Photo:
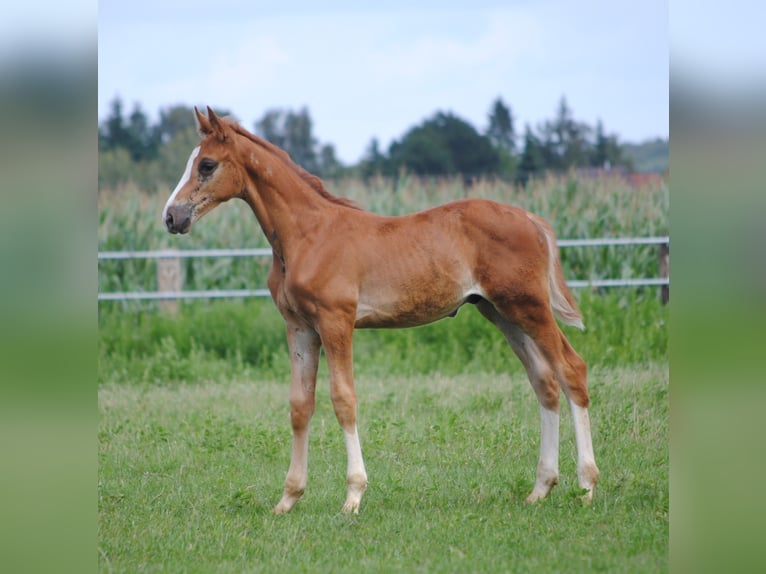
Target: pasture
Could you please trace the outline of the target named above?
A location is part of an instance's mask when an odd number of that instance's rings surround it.
[[[561,482],[546,500],[531,506],[522,503],[533,482],[538,451],[539,417],[537,403],[524,375],[387,376],[359,379],[360,427],[371,482],[358,517],[339,513],[344,494],[345,460],[342,437],[330,405],[326,383],[318,390],[317,412],[312,423],[309,485],[304,498],[288,516],[273,516],[270,510],[279,497],[289,457],[290,432],[285,381],[262,380],[210,381],[170,385],[103,385],[99,394],[99,565],[103,572],[462,572],[593,571],[656,572],[668,569],[668,378],[664,364],[593,369],[590,378],[595,449],[602,473],[591,508],[576,500],[574,445],[568,409],[562,408]]]
[[[564,330],[588,365],[594,447],[601,476],[590,508],[578,502],[573,433],[568,407],[562,404],[560,482],[547,499],[530,507],[522,502],[532,485],[539,446],[539,406],[520,364],[497,331],[469,307],[455,317],[419,329],[357,331],[354,342],[360,432],[370,483],[358,517],[340,514],[345,484],[344,440],[330,405],[326,365],[320,362],[316,413],[311,426],[308,488],[303,499],[288,516],[272,516],[290,459],[289,371],[283,323],[270,300],[185,302],[176,317],[159,314],[155,303],[103,303],[99,304],[98,561],[102,572],[341,572],[662,571],[668,569],[668,423],[667,308],[659,304],[656,288],[577,292],[587,331]],[[667,189],[632,190],[611,181],[550,180],[524,191],[493,182],[466,188],[459,182],[423,183],[404,179],[396,184],[348,182],[330,192],[350,197],[381,214],[411,211],[458,197],[480,195],[516,204],[549,218],[560,238],[667,234]],[[166,197],[126,188],[102,191],[99,198],[99,249],[132,249],[263,246],[253,215],[238,205],[220,207],[182,241],[163,232],[159,214]],[[651,276],[656,272],[655,250],[645,247],[561,251],[567,278]],[[263,287],[265,271],[251,261],[186,261],[184,271],[187,289]],[[153,289],[154,261],[99,264],[101,290]]]

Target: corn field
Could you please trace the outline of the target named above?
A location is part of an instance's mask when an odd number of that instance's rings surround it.
[[[560,239],[657,236],[669,234],[669,190],[666,184],[633,188],[617,176],[603,176],[598,178],[552,177],[529,183],[526,188],[498,180],[483,180],[469,184],[458,178],[428,180],[405,176],[395,180],[380,178],[368,180],[350,179],[326,184],[331,193],[352,199],[369,211],[385,215],[397,215],[414,212],[460,198],[487,198],[521,207],[549,219]],[[207,214],[187,237],[167,234],[160,215],[170,190],[164,194],[145,191],[131,184],[117,188],[100,190],[98,198],[99,219],[98,234],[98,251],[269,247],[256,220],[244,202],[233,201]],[[560,250],[567,279],[592,279],[654,277],[657,273],[657,248],[651,245],[636,246],[570,247]],[[220,289],[251,289],[265,287],[270,258],[229,258],[191,258],[182,260],[184,289],[195,290]],[[106,260],[99,262],[99,291],[151,291],[156,289],[156,259]]]

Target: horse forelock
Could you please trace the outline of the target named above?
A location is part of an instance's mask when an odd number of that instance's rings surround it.
[[[228,125],[233,128],[235,132],[257,145],[265,149],[279,158],[285,166],[296,174],[308,185],[320,195],[326,199],[334,203],[355,209],[362,210],[361,206],[352,200],[332,195],[326,189],[321,179],[305,170],[302,166],[294,162],[287,152],[269,141],[262,138],[251,133],[239,124],[235,119],[228,117],[224,119]]]

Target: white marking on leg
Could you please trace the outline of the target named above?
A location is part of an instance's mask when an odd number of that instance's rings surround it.
[[[356,425],[353,430],[349,431],[343,428],[348,459],[347,474],[347,498],[342,510],[345,513],[353,512],[358,513],[361,499],[367,485],[367,476],[363,460],[360,443]]]
[[[302,496],[307,483],[308,469],[308,426],[301,435],[294,435],[293,438],[291,461],[285,482],[285,487],[283,497],[274,509],[275,514],[282,514],[288,512]]]
[[[534,340],[512,324],[505,322],[500,325],[509,343],[524,364],[531,384],[535,387],[540,403],[540,452],[534,488],[525,500],[529,503],[545,498],[558,481],[559,435],[559,425],[558,398],[551,406],[555,406],[555,410],[546,408],[540,397],[540,390],[546,388],[553,376],[551,369]]]
[[[191,153],[182,176],[174,190],[165,205],[162,214],[162,221],[165,222],[168,208],[173,202],[179,192],[190,179],[193,163],[201,148],[197,145]]]
[[[559,437],[559,413],[541,406],[540,408],[541,416],[541,437],[540,462],[545,468],[550,470],[552,474],[557,475],[558,471]]]
[[[302,488],[305,488],[308,472],[308,428],[298,437],[294,438],[293,449],[291,459],[291,464],[290,473],[296,477]]]
[[[358,433],[356,425],[352,431],[348,431],[344,430],[344,435],[346,447],[348,455],[348,467],[347,476],[351,477],[358,474],[365,475],[365,470]]]
[[[540,408],[541,422],[541,434],[540,453],[535,485],[532,492],[526,499],[528,503],[544,498],[558,481],[559,435],[559,412],[545,408],[541,404]]]
[[[588,491],[583,497],[586,502],[592,501],[592,492],[598,479],[599,473],[595,460],[593,449],[589,419],[588,409],[578,406],[571,400],[569,400],[574,425],[575,437],[577,452],[577,467],[578,479],[580,487]]]

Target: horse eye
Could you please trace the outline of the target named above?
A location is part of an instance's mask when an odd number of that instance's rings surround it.
[[[198,167],[200,175],[205,176],[211,175],[218,165],[217,161],[207,158],[203,158],[200,162]]]

